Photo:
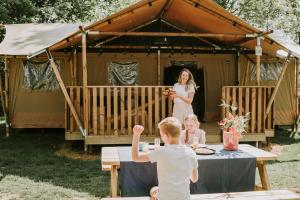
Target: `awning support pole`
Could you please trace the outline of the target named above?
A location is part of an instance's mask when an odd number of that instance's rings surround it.
[[[273,91],[269,101],[267,105],[265,116],[265,120],[266,119],[268,114],[269,114],[270,110],[276,96],[277,92],[282,80],[288,65],[290,61],[291,54],[291,50],[290,52],[289,50],[288,55],[284,63],[283,64],[282,72],[281,73],[279,78],[277,82],[274,90]]]
[[[6,123],[6,137],[9,137],[9,126],[8,111],[7,104],[6,99],[5,101],[7,95],[7,91],[4,91],[4,89],[2,83],[3,83],[2,81],[1,72],[0,74],[0,91],[2,108],[3,110]],[[7,59],[5,56],[5,68],[4,70],[8,68],[7,65]]]
[[[50,52],[47,48],[46,51],[48,58],[50,62],[50,64],[55,75],[62,91],[65,98],[69,107],[70,107],[71,112],[73,115],[82,135],[85,137],[86,136],[86,132],[83,128],[81,123],[77,114],[74,106],[68,94],[65,86],[63,82],[58,69]]]

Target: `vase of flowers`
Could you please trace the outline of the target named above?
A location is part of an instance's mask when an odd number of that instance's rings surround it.
[[[222,130],[223,134],[223,141],[224,149],[227,150],[233,151],[238,149],[239,140],[242,136],[242,134],[246,132],[245,127],[246,129],[247,123],[246,123],[249,119],[250,112],[245,115],[237,115],[236,113],[238,106],[235,104],[230,105],[224,102],[223,100],[221,106],[225,108],[229,108],[229,112],[227,116],[218,123],[220,126]]]

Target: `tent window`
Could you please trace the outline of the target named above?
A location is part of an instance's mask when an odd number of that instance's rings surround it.
[[[138,73],[137,69],[138,65],[138,62],[135,62],[130,61],[126,62],[112,62],[108,63],[108,81],[110,85],[134,85],[138,84],[138,80],[137,79]]]
[[[261,81],[271,81],[278,80],[280,74],[282,70],[282,64],[278,62],[263,62],[262,64],[261,62],[260,71],[261,75],[260,76]],[[257,65],[253,64],[251,66],[251,80],[254,81],[256,80],[256,66]]]
[[[23,84],[22,88],[26,90],[35,91],[55,91],[59,90],[59,85],[53,72],[49,62],[36,62],[28,60],[24,62],[24,75]],[[60,64],[56,63],[58,67],[59,71],[60,69]]]

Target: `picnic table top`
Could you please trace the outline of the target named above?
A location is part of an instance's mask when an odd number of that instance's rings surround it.
[[[241,150],[255,157],[257,161],[276,160],[277,156],[277,155],[266,151],[247,144],[240,144],[239,146],[239,150]],[[120,166],[120,161],[119,157],[118,148],[117,146],[113,147],[102,147],[101,160],[102,165],[109,165]],[[219,144],[215,145],[207,145],[207,147],[214,149],[220,149],[221,146],[222,148],[222,144]]]

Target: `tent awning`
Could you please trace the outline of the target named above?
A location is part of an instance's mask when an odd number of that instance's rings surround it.
[[[58,23],[56,24],[15,24],[5,25],[6,31],[6,35],[4,39],[0,45],[0,55],[19,55],[26,56],[49,47],[67,37],[74,32],[78,30],[79,25],[75,24],[66,24]]]

